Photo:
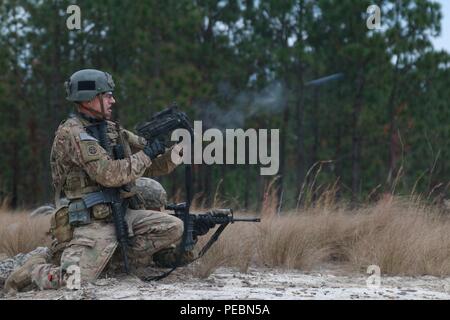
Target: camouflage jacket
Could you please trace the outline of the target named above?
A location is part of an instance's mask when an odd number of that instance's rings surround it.
[[[121,127],[117,128],[116,124],[108,121],[107,134],[112,146],[120,142],[124,147],[126,158],[114,161],[114,157],[101,147],[97,139],[88,134],[85,127],[91,123],[79,114],[75,114],[68,119],[62,122],[56,132],[51,151],[50,160],[53,184],[56,191],[61,190],[68,199],[74,199],[81,198],[83,194],[100,190],[100,186],[111,187],[119,187],[127,184],[142,176],[156,176],[170,173],[178,165],[171,161],[171,149],[152,161],[142,150],[146,144],[146,140]]]

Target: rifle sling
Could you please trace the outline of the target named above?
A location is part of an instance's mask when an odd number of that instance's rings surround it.
[[[196,260],[201,257],[207,252],[214,242],[216,242],[221,234],[225,228],[229,223],[227,223],[220,225],[220,226],[215,232],[204,246],[199,253],[198,257],[194,260]]]
[[[200,258],[209,250],[213,243],[217,241],[220,235],[224,230],[225,228],[229,223],[228,223],[220,225],[220,226],[211,237],[205,245],[200,251],[199,254],[191,263],[199,259]],[[178,268],[180,262],[181,252],[180,252],[179,256],[178,254],[176,265],[170,270],[160,275],[156,276],[147,277],[142,280],[146,281],[157,281],[162,279],[170,275],[174,270]],[[181,248],[180,251],[182,250]]]

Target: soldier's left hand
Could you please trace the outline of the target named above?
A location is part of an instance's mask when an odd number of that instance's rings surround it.
[[[146,155],[152,160],[154,159],[159,155],[164,153],[165,151],[165,145],[157,139],[156,139],[151,143],[147,143],[143,150]]]

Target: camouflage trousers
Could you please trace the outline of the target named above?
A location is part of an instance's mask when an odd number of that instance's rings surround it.
[[[93,223],[75,228],[72,239],[63,250],[60,261],[60,267],[53,264],[41,264],[34,267],[31,274],[32,280],[40,289],[56,289],[64,284],[68,274],[72,275],[77,272],[80,276],[81,283],[95,281],[109,261],[113,269],[122,264],[122,254],[120,249],[116,250],[118,246],[115,234],[114,226],[111,222],[95,221]],[[157,211],[128,209],[126,216],[129,231],[129,245],[127,249],[127,255],[131,269],[152,265],[152,255],[162,249],[173,246],[180,242],[183,231],[182,221],[168,214]]]
[[[0,254],[0,288],[2,287],[6,280],[10,275],[15,270],[21,267],[31,258],[38,255],[43,257],[47,260],[51,253],[49,249],[45,247],[37,247],[36,249],[26,254],[20,253],[13,257],[9,258],[8,256]]]

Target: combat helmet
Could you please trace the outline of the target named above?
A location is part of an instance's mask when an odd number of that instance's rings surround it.
[[[135,189],[137,193],[141,199],[144,203],[144,208],[148,210],[151,209],[159,209],[166,206],[167,202],[167,194],[165,190],[160,183],[155,180],[145,177],[141,177],[136,180],[135,185],[136,185]]]
[[[98,94],[113,91],[115,86],[114,82],[111,75],[109,73],[94,69],[84,69],[78,71],[71,75],[68,81],[65,82],[65,86],[67,95],[66,99],[73,102],[90,101]]]

